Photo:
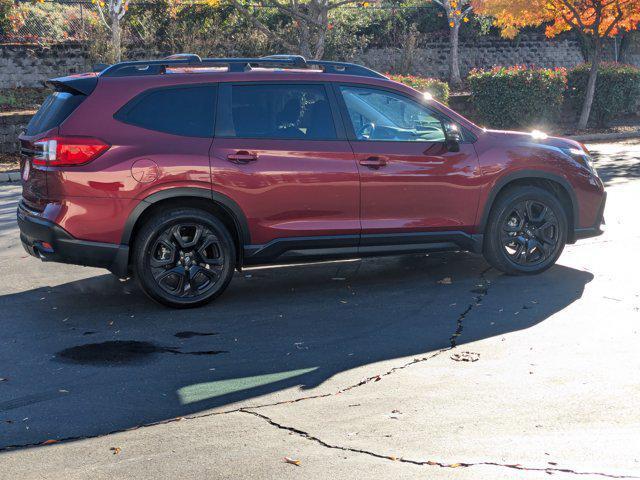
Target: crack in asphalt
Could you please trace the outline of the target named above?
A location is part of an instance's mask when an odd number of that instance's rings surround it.
[[[587,472],[577,471],[569,468],[553,467],[528,467],[518,464],[510,464],[487,461],[470,463],[464,462],[447,463],[438,461],[430,460],[423,461],[377,453],[373,451],[359,448],[343,446],[329,443],[303,430],[281,424],[275,421],[268,416],[258,412],[253,411],[248,408],[240,408],[238,412],[252,415],[265,421],[276,428],[290,432],[308,440],[316,443],[326,448],[362,454],[379,459],[421,466],[436,466],[442,468],[465,468],[479,466],[491,466],[524,471],[535,471],[544,472],[549,474],[560,473],[565,473],[577,475],[582,475],[599,476],[607,478],[630,479],[636,479],[640,478],[636,476],[620,475],[610,474],[599,472]]]
[[[486,277],[486,273],[493,267],[488,267],[480,273],[480,283],[472,292],[477,294],[473,303],[469,304],[465,310],[460,314],[456,322],[456,328],[450,339],[450,348],[441,350],[444,351],[452,349],[457,346],[457,338],[462,334],[464,327],[464,321],[466,318],[474,308],[482,304],[482,300],[488,293],[488,289],[490,285],[490,281]]]

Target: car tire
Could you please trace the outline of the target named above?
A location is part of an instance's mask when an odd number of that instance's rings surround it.
[[[189,308],[204,305],[219,296],[226,288],[233,276],[236,259],[236,251],[234,242],[228,230],[220,220],[210,213],[196,208],[177,208],[161,212],[152,217],[145,223],[136,237],[133,248],[133,271],[139,285],[150,298],[164,305],[175,308]]]
[[[545,189],[533,186],[523,186],[508,189],[497,198],[492,208],[485,231],[484,246],[483,250],[486,260],[495,268],[509,275],[527,275],[540,273],[553,266],[561,254],[566,243],[568,227],[567,213],[558,198]]]

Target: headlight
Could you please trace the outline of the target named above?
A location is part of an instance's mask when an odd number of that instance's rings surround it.
[[[593,175],[598,176],[596,169],[594,165],[592,157],[586,149],[572,148],[561,148],[560,150],[565,154],[584,166],[590,171]]]

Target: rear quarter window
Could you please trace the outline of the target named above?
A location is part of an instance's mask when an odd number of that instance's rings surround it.
[[[28,124],[26,130],[26,135],[32,136],[47,131],[60,125],[87,97],[82,94],[75,94],[67,92],[55,92],[46,98],[38,112],[34,115]]]
[[[211,137],[213,133],[215,113],[216,87],[211,85],[162,88],[146,91],[136,97],[119,110],[114,116],[117,120],[143,128],[181,136],[202,137]]]

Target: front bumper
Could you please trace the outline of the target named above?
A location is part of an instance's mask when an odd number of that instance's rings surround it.
[[[596,216],[596,220],[593,226],[586,228],[578,228],[574,230],[574,240],[578,240],[602,235],[604,231],[602,227],[605,225],[604,215],[604,211],[606,203],[607,194],[605,190],[603,195],[601,203]]]
[[[44,261],[67,263],[108,269],[117,276],[124,277],[128,276],[128,246],[115,244],[88,241],[76,239],[58,225],[37,215],[37,212],[32,212],[21,203],[18,208],[17,217],[21,241],[26,251],[31,255]]]

